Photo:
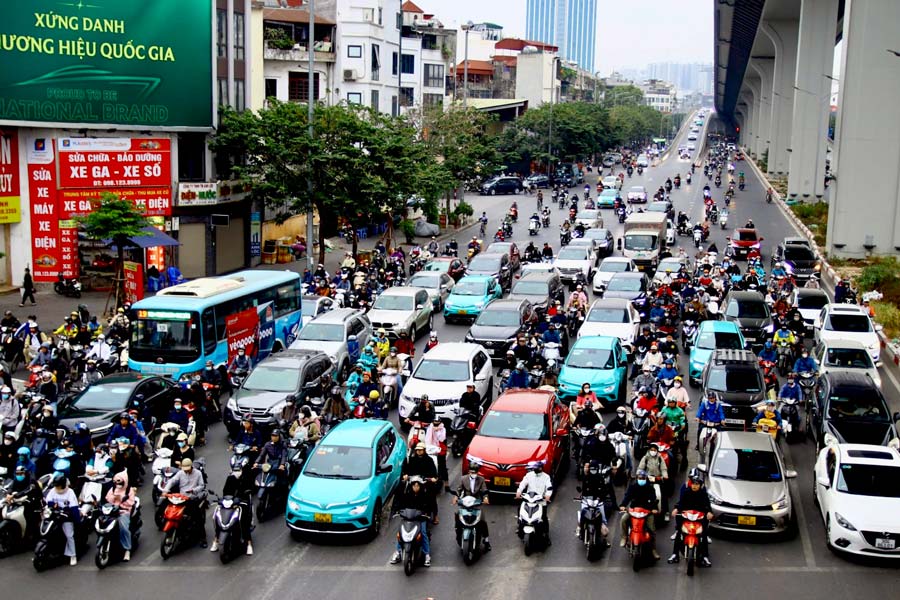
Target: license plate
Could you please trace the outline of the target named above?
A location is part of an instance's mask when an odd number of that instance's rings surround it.
[[[332,523],[332,515],[329,513],[314,513],[314,521],[318,523]]]
[[[896,546],[896,541],[893,539],[877,538],[875,546],[879,549],[894,550]]]
[[[749,343],[755,343],[757,340],[757,338],[753,337],[745,337],[745,341]]]
[[[494,477],[494,484],[498,486],[502,486],[507,487],[511,486],[511,479],[508,477]]]
[[[457,312],[457,314],[466,314],[466,313],[465,309],[458,309]]]
[[[738,516],[737,519],[738,525],[752,526],[756,526],[756,516]]]
[[[742,425],[744,424],[744,420],[740,419],[726,419],[723,421],[727,424],[736,425]]]

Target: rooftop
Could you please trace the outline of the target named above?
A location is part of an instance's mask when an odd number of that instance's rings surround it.
[[[495,43],[495,49],[500,50],[507,50],[520,51],[527,46],[534,46],[540,50],[554,52],[558,52],[558,47],[553,45],[547,44],[539,41],[527,40],[516,38],[505,38]]]

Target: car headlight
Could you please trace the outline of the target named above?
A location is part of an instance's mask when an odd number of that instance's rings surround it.
[[[301,509],[300,504],[297,502],[289,498],[288,503],[289,508],[293,511],[300,511]]]
[[[269,408],[269,414],[274,416],[278,416],[283,410],[287,404],[286,400],[282,400]]]
[[[615,386],[616,388],[615,384],[605,386],[600,389],[604,393],[609,393],[615,390]]]
[[[781,497],[781,498],[771,505],[773,511],[786,509],[788,506],[788,499],[786,495]]]
[[[230,396],[226,404],[227,409],[236,414],[239,410],[238,405],[236,399],[232,396]]]
[[[816,263],[815,267],[814,265],[814,270],[816,271],[820,271],[822,266],[821,267],[821,263]]]
[[[464,338],[464,341],[471,343],[474,342],[474,338],[471,334],[470,332],[467,332]]]
[[[362,514],[368,510],[368,504],[369,496],[367,496],[353,503],[358,505],[349,510],[350,515],[356,516]]]
[[[711,504],[717,505],[721,505],[725,503],[724,502],[723,499],[712,492],[708,490],[708,496]]]
[[[841,527],[850,531],[857,531],[857,529],[847,520],[839,513],[835,512],[834,514],[835,520]]]

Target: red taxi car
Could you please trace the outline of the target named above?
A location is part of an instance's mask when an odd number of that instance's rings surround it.
[[[758,236],[757,230],[752,228],[736,228],[730,240],[730,244],[734,251],[735,258],[740,259],[746,259],[751,256],[761,254],[761,242],[765,239]]]

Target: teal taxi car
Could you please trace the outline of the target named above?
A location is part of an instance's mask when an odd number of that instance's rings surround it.
[[[558,395],[566,401],[571,401],[579,392],[584,383],[589,383],[593,391],[604,406],[623,404],[626,399],[627,374],[628,366],[627,354],[618,337],[608,336],[585,336],[578,339],[570,350],[558,377]]]
[[[733,322],[708,320],[700,323],[691,345],[689,360],[689,382],[694,388],[699,386],[702,372],[714,351],[718,349],[745,349],[745,341],[737,324]]]
[[[301,539],[307,536],[362,533],[371,538],[376,537],[381,530],[383,508],[399,485],[402,465],[407,453],[407,445],[404,438],[388,420],[355,419],[342,422],[332,429],[311,452],[301,472],[290,491],[286,511],[286,523],[295,538]]]
[[[597,198],[596,204],[597,208],[613,208],[615,205],[617,200],[621,200],[621,194],[619,190],[615,188],[607,188],[602,191]]]
[[[501,286],[493,276],[485,275],[467,275],[458,281],[445,301],[443,312],[445,322],[473,320],[479,316],[483,308],[493,300],[502,296]]]

